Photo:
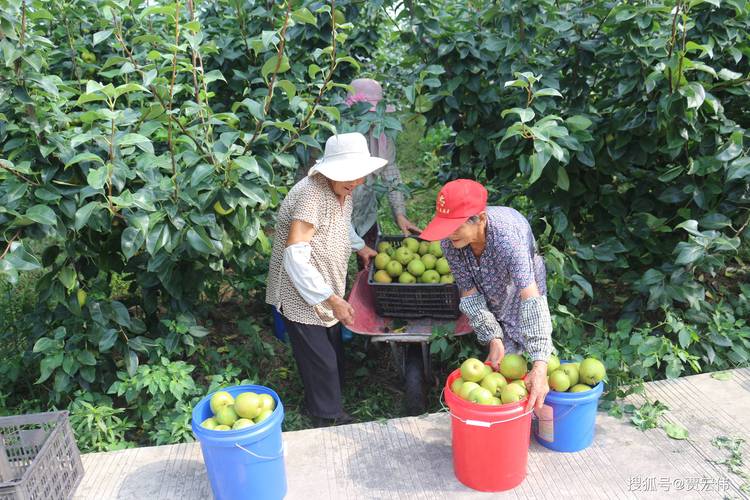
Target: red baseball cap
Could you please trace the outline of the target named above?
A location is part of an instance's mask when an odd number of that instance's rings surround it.
[[[478,182],[468,179],[457,179],[444,185],[438,194],[436,202],[436,215],[419,236],[423,239],[432,241],[445,239],[470,218],[486,209],[488,193],[486,189]]]

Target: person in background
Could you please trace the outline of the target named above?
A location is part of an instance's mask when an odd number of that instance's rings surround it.
[[[553,350],[551,320],[546,295],[546,272],[543,259],[537,252],[535,239],[527,219],[513,208],[501,206],[487,207],[487,191],[480,183],[466,179],[460,179],[444,184],[436,199],[436,215],[421,234],[422,239],[441,240],[441,246],[454,276],[461,295],[460,310],[467,316],[480,344],[489,346],[488,360],[495,370],[506,353],[528,353],[534,365],[525,380],[529,394],[528,409],[535,408],[540,409],[549,390],[547,378],[547,362]]]
[[[323,157],[311,168],[307,176],[292,187],[279,208],[267,283],[266,302],[276,308],[282,316],[304,387],[306,409],[316,425],[343,424],[354,421],[342,407],[343,355],[340,326],[353,323],[355,311],[344,298],[348,263],[353,247],[351,235],[352,193],[371,174],[384,166],[387,160],[371,156],[364,135],[356,133],[334,135],[327,140]],[[365,245],[356,251],[366,262],[377,253]]]
[[[376,173],[369,175],[362,184],[356,188],[353,194],[353,209],[352,216],[353,232],[363,241],[356,241],[356,245],[361,247],[366,246],[374,247],[378,232],[377,218],[378,206],[376,184],[379,179],[386,188],[393,215],[394,220],[405,236],[422,231],[406,217],[406,210],[403,192],[398,189],[402,182],[400,172],[396,162],[396,150],[394,141],[387,138],[384,134],[376,135],[373,126],[367,134],[369,148],[373,155],[387,160],[387,166]],[[351,81],[352,93],[346,98],[346,104],[351,106],[359,102],[367,102],[371,104],[370,112],[374,112],[377,108],[378,103],[383,99],[383,88],[377,80],[363,78]],[[394,108],[390,105],[386,107],[386,112],[393,112]],[[359,266],[362,267],[362,259]]]

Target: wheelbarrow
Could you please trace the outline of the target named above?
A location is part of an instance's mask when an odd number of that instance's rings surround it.
[[[371,286],[368,282],[368,270],[358,272],[348,300],[355,311],[354,323],[346,328],[354,333],[365,336],[374,343],[384,342],[389,345],[395,363],[405,384],[404,391],[407,413],[414,415],[423,414],[426,409],[426,382],[434,383],[430,359],[430,350],[429,346],[433,331],[438,328],[453,327],[453,335],[463,335],[473,332],[466,317],[462,314],[454,321],[426,317],[422,318],[389,318],[378,315],[375,310],[374,294]]]

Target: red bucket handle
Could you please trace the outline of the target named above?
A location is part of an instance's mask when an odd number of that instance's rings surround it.
[[[450,409],[445,406],[444,401],[444,396],[445,388],[442,389],[440,397],[440,402],[443,410],[450,414],[452,418],[454,418],[465,424],[472,426],[489,428],[493,425],[498,424],[505,423],[519,419],[533,413],[533,409],[516,416],[503,420],[489,422],[471,419],[464,419],[451,412]]]

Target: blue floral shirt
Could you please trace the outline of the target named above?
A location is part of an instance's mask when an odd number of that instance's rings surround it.
[[[520,327],[520,291],[535,282],[541,295],[546,295],[546,272],[543,259],[537,254],[535,241],[529,222],[521,213],[510,207],[497,206],[486,208],[488,218],[486,247],[478,260],[469,246],[459,249],[454,248],[449,240],[442,240],[441,245],[445,256],[449,263],[457,285],[462,292],[475,288],[483,295],[491,312],[494,314],[504,331],[504,344],[506,353],[519,353],[526,350],[525,336]]]

